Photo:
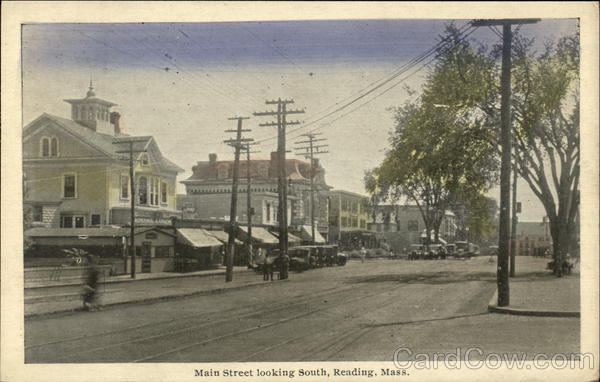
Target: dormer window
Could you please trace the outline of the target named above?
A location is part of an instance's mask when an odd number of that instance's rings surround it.
[[[149,162],[148,155],[144,153],[142,154],[141,155],[141,162],[142,166],[148,166],[149,164]]]

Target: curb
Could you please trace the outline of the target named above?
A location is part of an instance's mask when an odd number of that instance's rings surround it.
[[[237,290],[245,288],[270,285],[274,285],[274,283],[267,283],[263,281],[229,287],[224,287],[213,289],[204,290],[182,294],[169,295],[165,296],[143,298],[143,299],[127,301],[120,301],[106,304],[102,304],[102,308],[119,306],[122,305],[127,305],[148,304],[163,301],[180,299],[197,296],[218,294],[233,290]],[[72,309],[66,309],[40,313],[33,313],[25,314],[25,319],[36,318],[45,316],[49,316],[61,313],[69,313],[83,311],[81,308],[74,308]],[[289,279],[284,280],[277,280],[277,283],[289,281]]]
[[[494,313],[514,315],[530,316],[547,317],[573,317],[580,318],[581,316],[580,312],[572,311],[558,311],[540,310],[526,309],[506,307],[498,307],[495,302],[497,299],[497,289],[492,298],[488,304],[488,310],[490,313]]]
[[[109,284],[116,283],[120,283],[148,281],[168,279],[179,278],[201,277],[220,276],[225,275],[225,269],[221,272],[209,273],[197,273],[187,274],[175,273],[172,275],[168,275],[156,277],[136,279],[127,278],[119,279],[108,279],[102,282]],[[25,286],[25,289],[57,288],[59,287],[74,286],[81,285],[81,280],[79,277],[79,281],[74,283],[66,283],[47,285],[39,285]],[[253,271],[252,269],[242,269],[244,270],[234,271],[234,273],[243,273]]]

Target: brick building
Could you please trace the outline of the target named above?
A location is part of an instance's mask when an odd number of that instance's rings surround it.
[[[549,229],[549,223],[545,222],[518,222],[517,227],[517,255],[531,256],[535,254],[541,254],[547,249],[549,253],[552,253],[552,241]]]
[[[208,161],[200,161],[192,168],[193,174],[187,179],[180,182],[185,185],[186,195],[177,195],[177,207],[183,211],[184,218],[229,220],[233,166],[233,160],[223,160],[219,161],[216,154],[210,153]],[[252,204],[254,210],[253,223],[277,226],[278,190],[278,166],[277,153],[272,153],[270,159],[255,159],[250,161]],[[310,163],[296,159],[286,159],[286,172],[288,187],[288,225],[297,227],[310,226]],[[326,237],[328,230],[328,205],[327,192],[330,188],[325,181],[325,170],[315,160],[315,217],[317,231]],[[240,160],[240,176],[238,190],[237,221],[241,223],[247,222],[247,210],[245,193],[247,189],[247,161]]]

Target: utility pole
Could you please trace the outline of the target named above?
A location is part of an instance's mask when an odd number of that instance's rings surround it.
[[[229,232],[226,259],[226,282],[231,282],[233,278],[233,265],[235,245],[235,236],[237,225],[236,219],[237,215],[237,196],[239,176],[239,164],[240,152],[245,142],[253,141],[253,138],[242,138],[242,132],[248,132],[252,130],[248,129],[242,129],[242,121],[250,118],[246,117],[232,117],[227,120],[237,120],[237,129],[229,130],[225,130],[225,132],[233,132],[237,134],[235,139],[226,140],[223,142],[235,148],[233,172],[232,189],[230,211],[230,217]]]
[[[133,150],[134,143],[139,142],[148,142],[148,139],[140,139],[133,138],[129,139],[125,138],[121,138],[117,141],[113,141],[114,144],[128,143],[128,150],[117,150],[116,153],[128,153],[129,157],[130,198],[130,239],[129,254],[131,261],[131,278],[136,278],[136,265],[135,242],[135,201],[136,195],[134,175],[134,164],[133,155],[134,153],[138,154],[146,151],[146,149],[138,150]]]
[[[510,104],[511,100],[511,62],[512,40],[512,24],[529,24],[536,23],[541,19],[500,19],[496,20],[473,20],[472,27],[501,25],[503,29],[502,66],[501,75],[501,135],[500,139],[502,151],[501,155],[500,194],[500,209],[498,263],[497,272],[498,299],[497,306],[502,307],[509,305],[509,285],[510,217],[510,190],[511,156],[512,137]]]
[[[289,125],[296,125],[302,123],[298,121],[287,121],[287,115],[304,113],[304,110],[287,110],[287,105],[295,102],[292,100],[283,100],[279,98],[276,100],[266,101],[266,105],[277,105],[277,111],[256,112],[252,114],[255,116],[277,116],[277,122],[262,123],[258,125],[264,127],[277,127],[278,131],[278,196],[279,202],[278,209],[279,231],[279,242],[280,256],[287,254],[288,241],[287,222],[287,192],[286,155],[286,127]]]
[[[252,143],[248,143],[244,145],[246,152],[246,156],[247,164],[246,169],[247,187],[246,191],[247,197],[247,237],[246,242],[248,265],[251,266],[252,264],[252,217],[254,214],[254,209],[252,208],[251,189],[251,174],[250,167],[251,165],[250,154],[259,153],[259,151],[251,151],[251,146],[259,143],[257,141]]]
[[[309,133],[301,135],[308,138],[308,140],[296,142],[296,144],[307,144],[307,146],[297,147],[294,149],[299,150],[304,150],[306,151],[296,153],[296,155],[301,155],[310,160],[310,203],[311,225],[311,232],[312,244],[315,245],[315,203],[314,192],[315,194],[314,179],[315,175],[314,170],[314,156],[316,155],[328,153],[328,151],[322,151],[322,147],[329,147],[325,144],[317,145],[313,144],[318,141],[323,141],[327,140],[323,138],[317,139],[315,138],[321,133]]]
[[[518,208],[517,195],[517,167],[518,165],[516,152],[517,148],[515,145],[514,149],[515,153],[515,157],[513,165],[513,172],[512,195],[512,211],[511,234],[510,264],[509,271],[509,277],[515,277],[516,260],[517,246],[517,236],[516,238],[517,230],[518,218],[517,214],[520,212]]]

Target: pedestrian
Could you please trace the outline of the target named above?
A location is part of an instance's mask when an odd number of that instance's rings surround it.
[[[99,271],[97,267],[97,261],[96,257],[90,255],[88,258],[88,266],[86,270],[85,279],[83,289],[84,289],[83,298],[83,309],[89,311],[93,311],[101,309],[97,301],[98,295]]]
[[[364,246],[362,247],[361,248],[360,253],[361,259],[361,263],[364,263],[367,252]]]
[[[263,267],[263,280],[265,281],[269,281],[267,280],[273,281],[273,272],[274,274],[273,265],[273,257],[271,257],[267,255],[264,260]]]

